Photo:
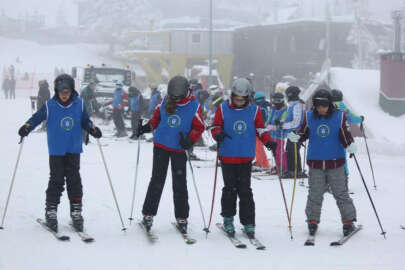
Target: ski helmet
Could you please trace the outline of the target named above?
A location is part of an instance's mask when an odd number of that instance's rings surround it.
[[[332,103],[332,96],[330,92],[328,90],[324,89],[320,89],[316,91],[315,92],[312,97],[312,102],[314,107],[321,106],[330,106]]]
[[[172,98],[176,100],[182,99],[186,97],[188,97],[187,96],[189,92],[189,83],[187,79],[185,77],[181,76],[175,76],[169,81],[168,86],[168,95]]]
[[[235,95],[239,96],[248,97],[251,93],[253,90],[253,88],[251,84],[247,79],[243,78],[238,78],[233,82],[231,90],[232,94]]]
[[[260,102],[264,102],[265,100],[265,95],[261,92],[257,92],[254,94],[254,98],[255,102],[260,103]]]
[[[274,93],[271,97],[271,103],[275,105],[282,104],[284,103],[284,95],[281,93],[278,92]]]
[[[334,90],[331,90],[332,101],[334,102],[338,102],[343,100],[343,95],[342,91],[341,91],[337,89],[332,89]]]
[[[299,99],[299,93],[302,91],[296,86],[290,86],[286,89],[285,93],[288,101],[295,101]]]
[[[58,92],[64,89],[68,89],[72,91],[76,90],[75,89],[75,82],[73,78],[70,75],[66,74],[62,74],[58,76],[57,76],[54,81],[54,88],[55,92]]]
[[[196,88],[197,84],[198,84],[198,80],[196,79],[191,79],[189,82],[190,88],[194,88],[192,89]]]

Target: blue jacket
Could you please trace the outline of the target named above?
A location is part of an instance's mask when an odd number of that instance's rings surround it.
[[[59,101],[56,96],[46,102],[47,103],[26,122],[30,125],[30,131],[32,130],[42,122],[46,120],[47,128],[47,137],[49,154],[55,156],[65,156],[67,153],[76,154],[82,153],[82,129],[89,130],[93,125],[90,119],[82,99],[78,97],[77,91],[74,91],[71,103],[65,107]]]
[[[287,115],[287,108],[288,107],[284,106],[279,110],[273,109],[275,108],[270,109],[268,120],[268,124],[275,125],[276,120],[278,120],[283,123]],[[270,131],[270,136],[275,139],[285,139],[287,135],[287,132],[283,132],[282,134],[282,130],[279,125],[277,128],[278,129]]]
[[[283,129],[285,129],[284,133],[288,133],[294,130],[299,130],[302,124],[304,119],[305,105],[299,100],[291,102],[290,101],[287,110],[287,115],[285,121],[283,125]]]
[[[148,110],[149,113],[153,113],[153,112],[155,108],[158,104],[161,99],[161,95],[160,91],[157,90],[151,95],[149,103]]]
[[[114,92],[114,96],[113,100],[112,105],[114,109],[118,109],[121,107],[119,107],[123,101],[123,97],[124,93],[125,93],[123,89],[119,89],[121,90],[117,90]]]
[[[339,101],[334,103],[338,110],[345,112],[347,119],[348,123],[351,124],[361,124],[362,120],[362,118],[361,117],[354,114],[347,108],[343,101]]]
[[[140,98],[141,94],[138,94],[138,95],[130,97],[129,99],[130,105],[130,110],[133,112],[137,112],[141,111],[141,105]]]

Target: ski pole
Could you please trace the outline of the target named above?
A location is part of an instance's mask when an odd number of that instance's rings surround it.
[[[297,174],[297,167],[298,163],[297,152],[297,144],[298,143],[294,142],[294,157],[295,163],[294,161],[295,166],[294,175],[294,181],[292,197],[290,207],[290,225],[291,227],[292,214],[294,201],[295,195],[296,186]]]
[[[363,121],[360,125],[360,127],[365,143],[368,156],[370,166],[372,174],[374,186],[375,191],[377,188],[375,178],[373,167],[370,155],[368,146],[366,137],[365,135]]]
[[[109,183],[113,196],[117,209],[120,219],[122,226],[122,230],[125,231],[126,231],[121,213],[116,196],[114,189],[108,169],[105,159],[101,144],[99,139],[97,139],[97,143],[102,159],[105,169],[106,173]]]
[[[383,228],[379,217],[375,206],[369,191],[367,185],[365,181],[355,154],[350,155],[353,156],[358,170],[362,180],[368,196],[369,198],[374,211],[378,222],[381,229],[381,233],[386,240],[386,233]]]
[[[209,231],[209,230],[212,220],[214,206],[216,190],[217,176],[218,169],[219,155],[219,144],[217,144],[217,152],[215,166],[215,173],[214,180],[213,193],[211,207],[209,221],[207,229],[207,236]]]
[[[0,227],[0,229],[4,229],[3,224],[4,226],[4,222],[6,215],[7,211],[9,202],[13,188],[14,183],[17,170],[21,155],[23,147],[24,142],[24,138],[22,136],[19,143],[20,145],[17,157],[17,160],[14,169],[10,186],[8,194],[4,211],[1,224]]]
[[[304,155],[302,167],[303,172],[305,172],[306,161],[307,155],[307,147],[306,142],[303,143],[304,151]],[[304,179],[301,179],[300,184],[302,186],[304,186]]]
[[[132,198],[131,208],[131,212],[129,220],[130,220],[130,225],[131,225],[133,218],[133,212],[135,200],[135,196],[137,183],[138,170],[139,166],[140,148],[140,136],[137,138],[138,142],[137,156],[136,163],[135,173],[134,182]]]

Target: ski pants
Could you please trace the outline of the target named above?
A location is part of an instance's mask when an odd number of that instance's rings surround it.
[[[138,127],[139,120],[141,117],[141,112],[131,112],[131,125],[133,134],[136,134]]]
[[[114,109],[113,112],[113,121],[116,127],[117,131],[124,131],[125,129],[125,125],[123,120],[122,111],[123,110],[118,110]]]
[[[236,164],[231,164],[221,163],[224,185],[222,192],[221,202],[222,210],[221,215],[224,217],[232,217],[236,215],[236,207],[237,197],[239,197],[239,213],[240,223],[243,225],[255,224],[255,204],[253,199],[253,195],[251,187],[251,173],[252,165],[250,161],[246,163]]]
[[[286,147],[286,151],[287,165],[288,171],[293,172],[295,171],[295,152],[294,143],[289,140],[287,140]],[[297,143],[297,172],[301,172],[302,170],[301,160],[300,151],[300,144]]]
[[[170,151],[155,146],[153,150],[153,157],[152,176],[149,184],[142,211],[143,215],[156,215],[165,183],[169,162],[171,162],[173,198],[174,202],[175,218],[188,218],[189,214],[188,193],[186,175],[186,163],[187,159],[185,153]]]
[[[68,153],[64,156],[49,156],[50,172],[50,178],[46,192],[46,202],[54,203],[59,204],[61,195],[64,190],[65,180],[66,182],[68,197],[70,201],[82,201],[83,192],[82,188],[81,177],[79,172],[80,168],[80,154],[72,154]]]
[[[277,169],[278,168],[282,168],[282,171],[285,171],[287,167],[286,157],[286,153],[284,149],[284,140],[279,139],[275,139],[271,137],[271,140],[276,142],[277,143],[277,147],[275,153],[275,157],[274,157]],[[282,163],[282,167],[281,165]]]
[[[9,99],[15,99],[15,88],[10,88],[9,92],[10,90],[9,95]]]
[[[352,200],[349,195],[346,183],[346,178],[344,166],[334,169],[324,170],[309,168],[309,190],[306,207],[306,215],[308,221],[313,220],[320,221],[321,210],[323,201],[323,196],[326,190],[327,185],[330,186],[332,193],[340,212],[342,222],[347,220],[356,221],[356,210]]]

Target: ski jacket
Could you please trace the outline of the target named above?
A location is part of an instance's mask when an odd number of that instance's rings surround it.
[[[276,120],[281,121],[279,122],[284,122],[285,119],[287,115],[287,106],[283,106],[282,108],[278,110],[274,108],[271,108],[269,112],[268,120],[268,124],[272,125],[276,125]],[[275,139],[279,139],[281,140],[286,138],[287,133],[282,130],[280,126],[276,126],[276,130],[274,130],[270,131],[270,136]]]
[[[148,112],[151,114],[153,113],[156,107],[159,103],[161,100],[161,95],[160,91],[156,90],[156,91],[152,93],[150,99],[148,108]]]
[[[120,110],[125,106],[127,105],[128,96],[126,92],[122,89],[118,90],[117,89],[114,93],[114,97],[112,102],[113,110]]]
[[[142,96],[140,93],[134,96],[129,97],[129,101],[130,109],[132,112],[140,112],[142,107]]]
[[[343,101],[339,101],[334,103],[337,109],[341,110],[341,111],[345,112],[347,119],[349,124],[361,124],[362,120],[362,118],[361,117],[356,115],[349,110],[346,106]]]
[[[305,104],[304,104],[299,100],[295,100],[297,101],[293,101],[289,102],[287,110],[287,115],[284,123],[281,128],[283,128],[285,133],[287,134],[293,131],[294,130],[299,130],[303,122],[304,115],[305,109]]]
[[[257,105],[252,104],[240,109],[235,107],[228,101],[223,103],[217,108],[213,123],[213,129],[210,131],[213,137],[219,132],[223,131],[232,138],[226,137],[224,141],[220,144],[220,158],[223,163],[239,164],[249,162],[255,158],[256,135],[265,144],[270,141],[269,133],[264,131],[265,125],[260,110]]]

